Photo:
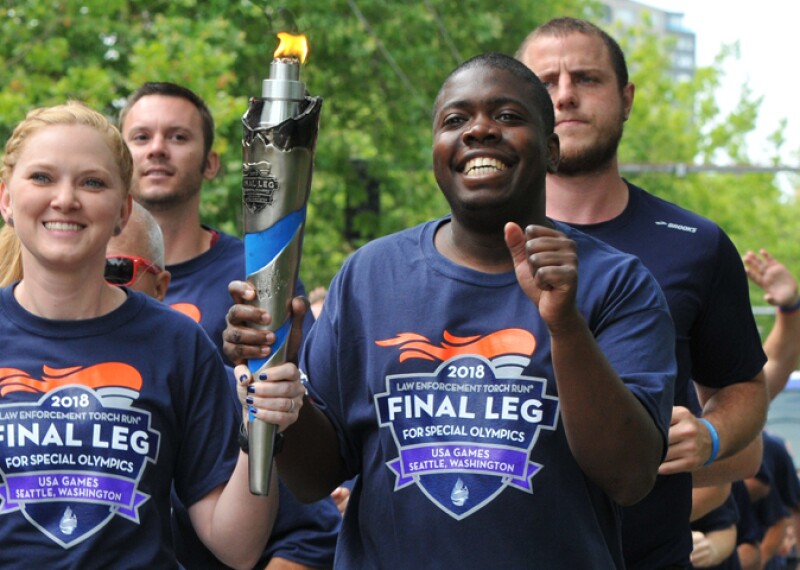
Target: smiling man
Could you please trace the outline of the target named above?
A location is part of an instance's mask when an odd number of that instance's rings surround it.
[[[651,489],[666,441],[674,375],[674,338],[663,295],[640,262],[545,216],[544,176],[559,164],[551,100],[539,80],[523,65],[506,55],[488,54],[466,61],[447,78],[434,103],[433,163],[436,180],[452,209],[449,216],[370,242],[352,255],[332,282],[322,313],[303,346],[301,361],[310,393],[277,458],[282,480],[305,501],[323,497],[342,482],[358,475],[344,519],[336,556],[336,568],[492,568],[595,569],[622,568],[617,503],[632,504]],[[271,393],[268,380],[250,385],[251,397],[259,401]],[[257,337],[231,324],[225,338],[251,342]],[[250,307],[233,307],[232,322],[257,318]],[[226,348],[246,353],[261,347],[226,344]]]
[[[130,96],[120,115],[120,128],[134,160],[132,191],[135,200],[146,208],[158,222],[164,237],[166,269],[170,271],[172,279],[165,301],[201,324],[215,344],[221,349],[224,318],[228,303],[227,283],[245,275],[243,242],[237,238],[201,224],[200,208],[202,183],[214,179],[219,168],[219,157],[213,149],[214,123],[208,107],[194,92],[182,86],[166,82],[147,82]]]

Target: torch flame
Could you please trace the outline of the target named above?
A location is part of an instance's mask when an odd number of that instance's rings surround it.
[[[274,58],[289,57],[293,57],[298,58],[301,64],[304,63],[308,53],[308,45],[306,35],[294,35],[284,32],[277,33],[280,43],[274,53]]]

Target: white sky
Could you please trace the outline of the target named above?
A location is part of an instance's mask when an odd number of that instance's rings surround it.
[[[765,156],[759,149],[760,141],[777,128],[781,119],[787,119],[787,143],[783,151],[784,164],[797,168],[799,159],[796,151],[800,146],[800,43],[800,1],[790,0],[637,0],[641,3],[669,11],[683,13],[685,27],[696,33],[697,66],[709,66],[723,45],[739,41],[740,49],[740,60],[729,59],[725,67],[725,82],[720,92],[720,104],[723,109],[730,109],[740,94],[740,86],[747,80],[754,96],[764,96],[760,108],[757,133],[750,140],[750,157],[758,163]]]

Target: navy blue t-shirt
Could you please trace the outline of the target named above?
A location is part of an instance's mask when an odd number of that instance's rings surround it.
[[[232,401],[222,360],[205,333],[192,321],[145,295],[127,289],[128,299],[111,313],[97,318],[69,321],[46,320],[29,313],[17,303],[11,286],[0,291],[0,468],[2,472],[0,519],[0,567],[27,569],[33,564],[41,568],[178,568],[170,532],[170,492],[172,485],[185,505],[192,505],[229,479],[238,458],[236,407]]]
[[[757,477],[774,485],[782,502],[787,508],[794,509],[800,508],[800,486],[794,461],[785,444],[784,440],[763,430],[762,434],[763,450],[762,462]]]
[[[353,253],[333,280],[322,312],[302,349],[301,367],[307,375],[311,395],[336,428],[348,479],[357,475],[337,546],[336,568],[505,568],[622,568],[618,506],[585,476],[569,449],[560,413],[550,350],[550,334],[537,309],[518,284],[514,273],[488,274],[453,263],[436,251],[433,235],[446,218],[373,241]],[[577,304],[608,361],[653,418],[665,438],[672,407],[674,375],[674,330],[662,292],[640,261],[567,226],[555,225],[577,244],[579,274]]]
[[[736,541],[737,548],[745,543],[751,545],[754,549],[758,549],[760,540],[760,532],[748,491],[743,481],[736,481],[732,483],[731,492],[731,496],[735,504],[738,515],[738,519],[736,525],[737,534]],[[734,550],[730,557],[718,565],[710,568],[707,570],[741,570],[742,566],[740,560],[737,550]]]
[[[228,291],[228,284],[234,280],[241,280],[245,278],[243,242],[238,238],[219,232],[217,240],[211,248],[193,259],[165,267],[171,274],[171,279],[164,302],[190,317],[201,325],[222,355],[222,334],[226,325],[225,317],[232,303],[231,297]],[[223,355],[226,364],[231,364]]]
[[[800,506],[800,484],[795,470],[794,463],[782,439],[762,431],[763,451],[762,464],[756,477],[762,482],[769,485],[768,495],[754,503],[754,509],[762,538],[772,524],[776,524],[779,520],[790,516],[792,512]],[[770,561],[762,561],[767,569],[784,568],[783,558],[775,555]]]
[[[623,251],[637,256],[653,274],[665,294],[675,326],[678,373],[675,389],[675,405],[688,407],[692,379],[701,385],[717,388],[752,379],[759,373],[766,361],[750,304],[747,279],[740,256],[729,238],[719,226],[700,216],[648,193],[629,182],[629,201],[624,211],[612,220],[597,224],[573,226]],[[686,473],[658,478],[655,488],[644,500],[623,511],[623,539],[626,564],[629,570],[646,570],[671,565],[688,565],[692,546],[689,524],[691,509],[691,474]]]
[[[739,515],[739,520],[737,524],[737,546],[746,543],[757,545],[761,538],[752,502],[748,491],[744,482],[740,480],[732,482],[731,491],[731,495],[734,497]]]

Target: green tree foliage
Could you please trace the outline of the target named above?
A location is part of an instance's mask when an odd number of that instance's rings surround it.
[[[204,187],[203,212],[205,222],[237,235],[241,233],[241,118],[250,96],[258,96],[281,31],[304,33],[309,37],[310,55],[300,75],[310,93],[325,98],[304,247],[303,278],[309,287],[327,283],[346,256],[365,241],[447,212],[430,172],[430,114],[432,102],[445,75],[458,63],[475,54],[491,50],[512,53],[531,28],[556,15],[589,15],[589,0],[523,0],[501,3],[484,0],[424,0],[408,2],[377,0],[284,0],[281,4],[261,0],[0,0],[0,140],[4,140],[29,108],[76,98],[115,117],[126,95],[146,80],[170,80],[187,85],[206,99],[217,121],[216,150],[221,154],[223,169],[215,182]],[[635,106],[620,150],[623,163],[704,163],[712,161],[749,162],[745,138],[753,129],[760,100],[745,88],[738,109],[722,115],[716,104],[722,62],[736,53],[723,52],[714,67],[699,70],[692,81],[680,83],[669,78],[665,45],[645,29],[624,33],[611,29],[625,47],[637,88]],[[717,221],[730,233],[740,250],[766,246],[787,261],[799,260],[795,201],[779,192],[770,174],[629,174],[630,180]],[[370,184],[380,191],[380,213],[356,212],[349,228],[345,228],[345,206],[364,201]],[[769,142],[777,153],[783,140],[780,125]]]
[[[115,117],[126,95],[144,81],[167,80],[187,85],[206,99],[217,121],[216,150],[221,154],[223,169],[217,180],[204,188],[203,215],[206,222],[237,235],[241,230],[241,119],[249,97],[260,95],[261,81],[267,76],[279,30],[303,33],[309,37],[310,56],[300,75],[310,93],[325,98],[305,238],[302,276],[309,287],[327,283],[347,255],[369,238],[403,228],[447,211],[430,173],[430,111],[436,92],[448,71],[467,57],[486,51],[512,52],[532,27],[558,14],[584,14],[587,0],[522,0],[505,4],[480,0],[429,0],[410,2],[375,0],[287,0],[281,3],[243,0],[4,0],[0,7],[0,139],[4,140],[29,108],[76,98]],[[350,240],[345,240],[345,205],[362,203],[370,183],[380,191],[380,214],[358,210],[352,219]]]
[[[634,107],[620,149],[620,163],[656,165],[681,164],[689,166],[779,164],[784,137],[785,122],[777,126],[774,134],[764,141],[759,150],[767,149],[767,158],[754,159],[754,150],[748,147],[748,135],[754,132],[761,99],[753,94],[748,85],[742,85],[738,103],[730,112],[723,112],[717,104],[725,60],[738,56],[736,45],[724,47],[711,67],[698,68],[690,81],[675,81],[665,70],[669,69],[668,42],[649,32],[646,24],[640,28],[617,34],[627,56],[632,80],[636,86]],[[681,173],[651,171],[624,174],[629,180],[668,200],[675,202],[713,220],[725,229],[741,253],[765,247],[800,276],[800,208],[795,196],[781,189],[773,173],[747,172],[744,168],[738,172],[705,171]],[[761,289],[751,285],[752,305],[764,305]],[[769,331],[771,318],[759,323],[765,331]]]

